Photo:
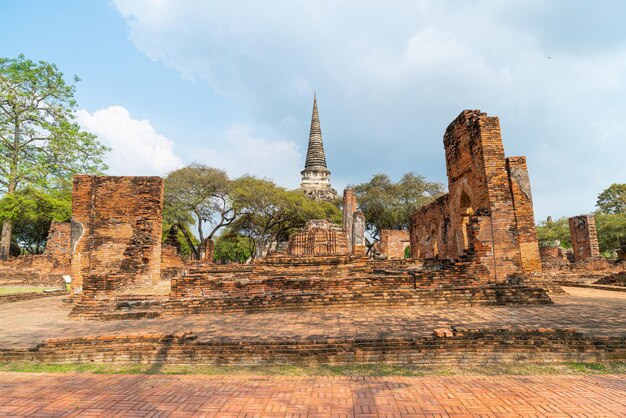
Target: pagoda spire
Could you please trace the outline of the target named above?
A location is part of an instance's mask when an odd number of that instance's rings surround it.
[[[314,92],[314,99],[311,124],[307,154],[305,165],[305,169],[317,167],[327,168],[321,130],[317,102],[316,95]]]
[[[332,201],[337,198],[337,192],[332,187],[330,181],[330,171],[327,166],[323,143],[318,111],[316,94],[314,94],[314,98],[311,125],[305,167],[301,173],[302,177],[300,188],[307,196],[317,200],[321,200]]]

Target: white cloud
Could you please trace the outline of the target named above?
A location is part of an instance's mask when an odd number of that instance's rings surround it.
[[[108,155],[109,174],[116,175],[162,175],[181,166],[182,162],[174,153],[174,142],[157,133],[149,121],[133,119],[126,108],[119,106],[111,106],[92,113],[82,109],[77,112],[77,118],[82,127],[87,131],[97,135],[102,143],[108,146],[112,149]]]
[[[456,0],[392,1],[392,5],[374,0],[265,1],[243,0],[235,2],[196,0],[113,0],[129,26],[131,41],[146,55],[177,70],[183,77],[207,82],[217,93],[239,103],[254,125],[269,126],[286,137],[306,139],[296,126],[307,126],[312,92],[317,89],[327,153],[333,177],[352,183],[363,181],[374,172],[386,172],[395,177],[412,170],[431,178],[445,180],[444,158],[441,138],[448,123],[463,109],[477,108],[500,117],[507,155],[528,155],[537,217],[571,215],[592,210],[598,192],[612,183],[624,181],[626,145],[623,121],[626,114],[626,35],[621,18],[626,12],[623,2],[601,2],[590,9],[587,4],[570,0],[497,2]],[[220,153],[231,154],[216,146],[208,155],[229,159]],[[250,173],[261,163],[249,160]],[[275,179],[287,178],[286,171]]]
[[[301,170],[301,156],[295,144],[291,141],[263,138],[254,133],[253,128],[244,124],[235,124],[211,143],[219,144],[219,147],[195,149],[195,157],[197,161],[210,166],[223,169],[233,178],[248,174],[270,179],[282,186],[290,188],[298,187],[300,179],[299,174]]]

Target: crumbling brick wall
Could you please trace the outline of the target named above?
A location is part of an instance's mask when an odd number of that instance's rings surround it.
[[[406,248],[410,246],[410,235],[408,230],[392,230],[384,229],[380,231],[380,252],[384,255],[386,255],[388,259],[400,259],[404,258]]]
[[[522,269],[525,274],[529,274],[542,271],[542,269],[533,210],[533,203],[527,166],[525,157],[520,156],[516,157],[507,157],[506,164],[513,201],[515,218],[517,229],[521,257]]]
[[[84,283],[85,291],[90,285],[96,289],[115,290],[119,288],[156,284],[160,277],[163,194],[163,179],[159,177],[129,177],[76,175],[73,181],[72,220],[71,233],[71,273],[74,289],[82,289],[85,277],[90,279]],[[106,286],[99,286],[98,281],[107,281]]]
[[[581,215],[569,218],[569,226],[574,256],[576,262],[592,259],[599,258],[600,256],[595,220],[594,215]]]
[[[32,286],[44,286],[55,287],[63,285],[62,276],[70,273],[70,222],[52,222],[50,228],[45,249],[43,254],[23,255],[12,258],[0,264],[0,284],[7,285]]]
[[[344,190],[343,201],[343,231],[345,231],[348,236],[348,241],[349,249],[352,250],[352,243],[353,239],[352,236],[353,228],[354,216],[357,211],[357,203],[356,196],[350,187]]]
[[[352,254],[358,256],[365,256],[367,251],[365,234],[366,230],[366,222],[364,214],[360,211],[358,211],[353,214],[352,230],[351,239],[350,245]]]
[[[432,258],[455,259],[471,254],[475,263],[475,273],[482,281],[501,283],[512,277],[540,271],[541,266],[532,210],[532,200],[525,159],[521,157],[512,157],[506,160],[502,143],[498,118],[489,116],[476,110],[465,110],[446,129],[444,140],[449,193],[413,214],[410,221],[411,255],[416,258]]]

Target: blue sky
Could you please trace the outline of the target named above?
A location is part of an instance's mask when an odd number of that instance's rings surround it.
[[[285,187],[297,187],[306,149],[313,92],[317,92],[328,163],[336,189],[366,180],[381,171],[396,179],[409,170],[446,183],[442,136],[447,125],[464,109],[478,109],[500,117],[506,155],[527,155],[537,218],[569,216],[592,211],[598,193],[612,183],[626,181],[626,9],[626,3],[618,1],[385,1],[238,1],[150,0],[80,1],[76,0],[20,1],[0,0],[0,56],[11,57],[23,52],[27,57],[55,62],[65,74],[81,76],[77,92],[80,123],[114,149],[109,157],[110,174],[161,175],[193,160],[226,169],[232,177],[247,173],[271,178]]]

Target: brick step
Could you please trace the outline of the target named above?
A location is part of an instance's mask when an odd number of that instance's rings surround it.
[[[140,310],[145,310],[148,308],[160,308],[165,300],[161,299],[150,299],[132,300],[134,299],[127,300],[123,300],[117,299],[116,310],[127,311],[131,310],[135,311]]]
[[[131,320],[149,318],[158,318],[162,316],[163,311],[161,309],[157,310],[141,310],[123,311],[119,311],[103,313],[99,316],[99,320],[107,321],[112,320]]]
[[[73,338],[52,339],[33,347],[0,349],[0,361],[7,362],[23,361],[53,363],[88,363],[93,362],[135,364],[211,364],[215,365],[308,364],[368,364],[375,363],[429,365],[489,364],[512,363],[544,363],[558,361],[604,361],[626,358],[626,338],[622,336],[610,337],[592,337],[567,329],[436,329],[429,335],[409,337],[377,336],[350,338],[327,337],[278,339],[214,338],[209,335],[201,336],[192,333],[170,334],[105,335]]]
[[[314,292],[309,290],[297,292],[270,292],[251,294],[247,291],[227,293],[202,297],[171,298],[164,306],[164,315],[178,315],[223,312],[249,312],[336,308],[365,307],[396,307],[422,305],[455,305],[460,306],[522,304],[548,304],[553,303],[543,289],[520,286],[518,287],[465,287],[442,289],[412,289],[345,291]]]

